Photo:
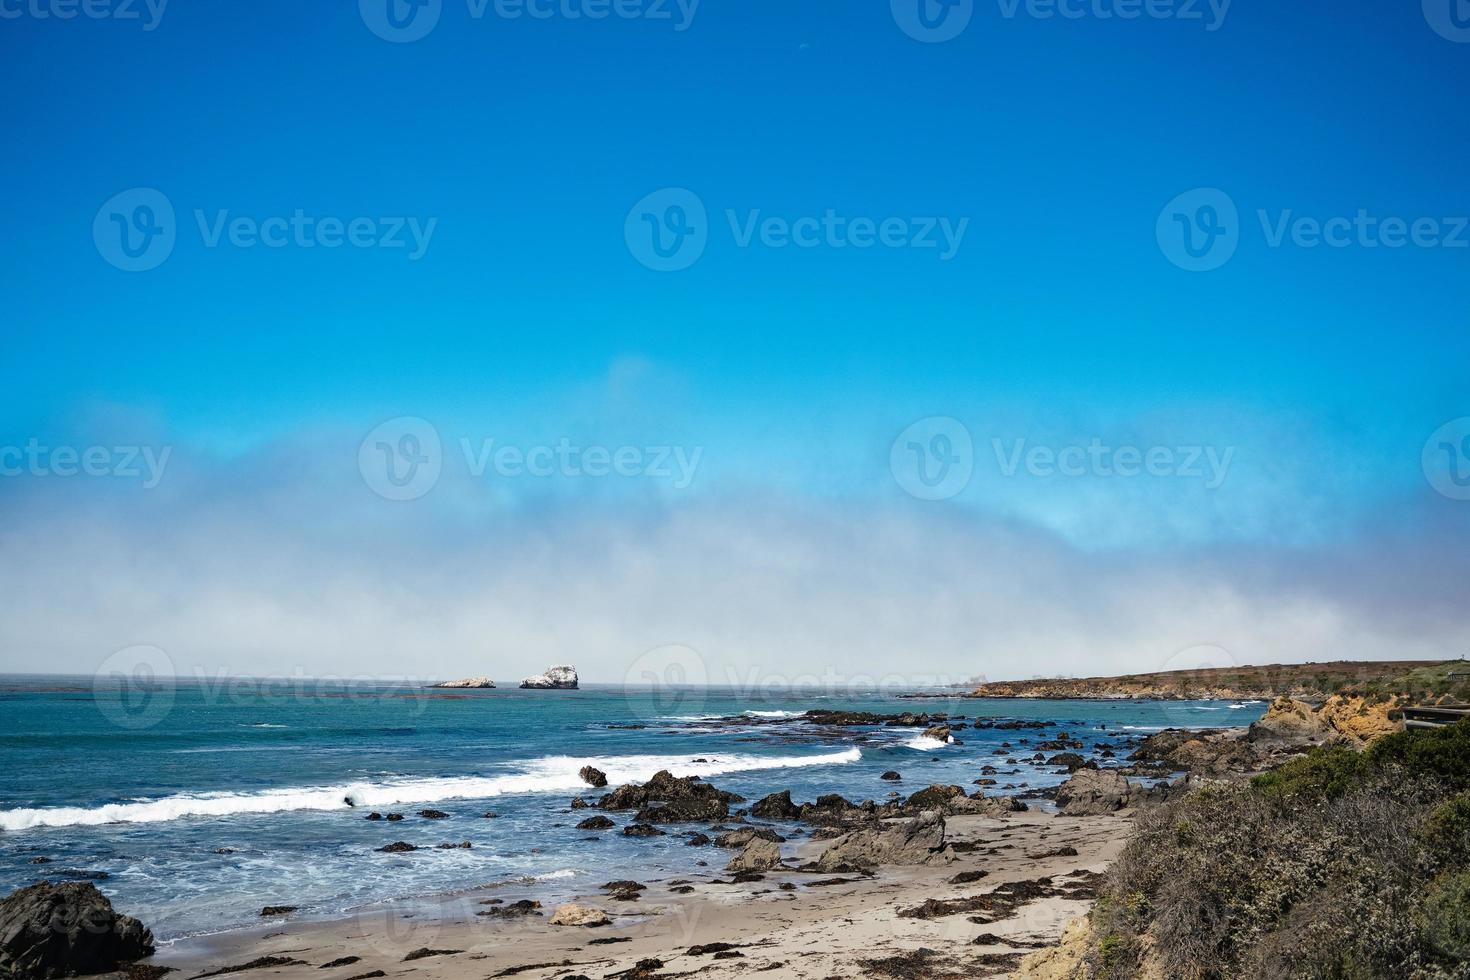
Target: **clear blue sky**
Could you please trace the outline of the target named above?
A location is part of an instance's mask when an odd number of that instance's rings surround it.
[[[0,444],[168,442],[180,478],[154,496],[22,476],[0,481],[0,505],[54,531],[38,540],[4,539],[13,569],[41,560],[62,581],[94,540],[141,526],[170,528],[180,577],[236,587],[250,575],[200,559],[241,536],[354,516],[355,540],[383,529],[453,541],[441,555],[518,545],[577,565],[578,544],[544,542],[547,514],[662,532],[708,507],[745,533],[814,511],[863,529],[882,519],[1028,535],[1092,561],[1158,562],[1151,575],[1223,561],[1265,562],[1217,573],[1191,600],[1289,579],[1322,603],[1344,601],[1321,576],[1355,548],[1365,568],[1394,568],[1376,535],[1386,530],[1463,542],[1470,505],[1432,492],[1418,463],[1421,446],[1443,422],[1470,415],[1470,248],[1271,247],[1256,213],[1415,219],[1469,216],[1470,46],[1437,34],[1417,4],[1233,3],[1222,22],[1007,17],[997,0],[976,3],[969,28],[947,43],[919,43],[899,29],[887,3],[704,1],[685,31],[655,20],[471,17],[464,0],[446,0],[434,31],[414,43],[388,43],[369,30],[356,4],[170,4],[158,24],[34,16],[50,0],[0,0],[0,71],[7,193],[0,202],[0,314],[6,382],[0,389]],[[350,470],[364,433],[400,414],[431,419],[450,449],[459,438],[703,446],[700,478],[685,496],[543,480],[478,494],[446,484],[407,512],[332,483],[336,452]],[[1061,446],[1088,442],[1235,447],[1230,480],[1210,494],[1188,480],[1000,479],[991,439]],[[414,262],[402,250],[204,247],[195,212],[437,219],[429,248]],[[737,247],[725,211],[743,215],[967,218],[962,248],[946,262],[932,250]],[[887,454],[896,433],[926,415],[959,418],[976,441],[975,477],[952,500],[916,502],[894,485]],[[689,269],[655,273],[629,253],[623,226],[635,201],[668,186],[691,189],[709,210],[709,246]],[[99,256],[91,227],[105,200],[136,186],[161,190],[178,213],[177,246],[156,270],[124,273]],[[1240,210],[1238,252],[1213,272],[1185,272],[1160,251],[1155,222],[1174,196],[1201,186],[1222,189]],[[11,632],[0,666],[26,666],[41,648],[85,666],[99,649],[158,636],[187,647],[199,628],[123,620],[99,634],[39,643],[44,627]],[[1136,614],[1102,654],[1068,636],[1076,664],[1229,636],[1230,621],[1152,641],[1150,615]],[[999,674],[1004,653],[979,647],[959,619],[922,643],[938,668]],[[692,625],[663,628],[657,575],[638,593],[634,647],[698,634]],[[95,583],[42,608],[49,617],[105,620],[125,602]],[[825,542],[797,550],[789,574],[853,562]],[[143,577],[136,586],[171,616],[198,599]],[[165,543],[120,538],[110,559],[135,570]],[[336,538],[299,559],[323,575],[349,561]],[[751,638],[733,621],[703,645],[735,650]],[[1353,631],[1339,623],[1312,642],[1319,654]],[[615,576],[613,558],[592,554],[579,564]],[[495,648],[434,665],[467,669]],[[1313,604],[1280,614],[1321,622]]]

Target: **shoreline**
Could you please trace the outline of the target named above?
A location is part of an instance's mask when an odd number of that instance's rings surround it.
[[[946,838],[961,850],[954,861],[930,866],[884,866],[871,876],[785,869],[768,871],[760,880],[733,883],[721,866],[739,850],[708,851],[709,865],[680,878],[650,879],[635,902],[611,897],[594,883],[577,890],[574,902],[607,911],[613,923],[599,928],[549,925],[552,908],[514,919],[456,914],[454,908],[500,909],[534,896],[534,888],[495,887],[428,900],[446,915],[423,914],[425,902],[387,903],[337,918],[266,921],[252,927],[171,941],[144,964],[176,970],[181,980],[220,970],[231,976],[313,977],[328,980],[413,973],[434,977],[524,976],[535,980],[636,971],[639,961],[658,960],[673,974],[695,970],[713,979],[764,970],[774,977],[865,976],[868,960],[909,956],[926,947],[970,976],[1008,977],[1023,955],[1059,943],[1065,924],[1090,908],[1090,876],[1103,872],[1122,847],[1133,813],[1071,817],[1035,809],[999,817],[960,815],[946,817]],[[926,902],[973,898],[1013,883],[1039,895],[981,925],[958,912],[929,918],[899,915]],[[783,847],[783,855],[805,861],[827,844],[806,839]],[[704,953],[690,956],[691,947],[733,943],[735,948]],[[982,881],[952,883],[962,872],[984,872]],[[442,951],[405,961],[415,949]],[[358,958],[324,970],[323,965],[348,957]],[[977,936],[998,937],[974,945]],[[249,969],[228,969],[260,961]]]

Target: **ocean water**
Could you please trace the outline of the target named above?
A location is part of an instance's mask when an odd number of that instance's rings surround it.
[[[1007,756],[1025,759],[1031,745],[1065,729],[1091,748],[1104,743],[1126,756],[1124,740],[1167,728],[1246,725],[1265,711],[1264,703],[911,700],[895,696],[699,689],[636,692],[591,686],[575,692],[506,690],[454,692],[302,681],[161,682],[145,688],[94,690],[91,679],[9,678],[0,681],[0,888],[5,892],[37,880],[93,880],[120,907],[167,940],[258,924],[262,905],[297,905],[304,916],[335,916],[380,904],[506,884],[551,900],[614,878],[690,873],[699,859],[719,868],[727,854],[686,846],[679,832],[707,827],[671,824],[667,838],[626,838],[619,832],[631,815],[610,814],[620,827],[599,834],[574,829],[578,820],[601,811],[569,811],[574,795],[597,795],[577,775],[584,764],[605,770],[613,784],[647,779],[660,769],[696,775],[751,799],[787,788],[799,802],[833,791],[858,800],[914,791],[936,782],[970,785],[985,764],[1022,771],[999,782],[1044,789],[1065,779],[1046,767],[1004,765]],[[810,708],[946,713],[971,719],[1031,719],[1057,723],[1047,730],[959,730],[960,745],[942,745],[910,728],[819,729],[791,719]],[[375,849],[398,839],[427,849],[395,856]],[[402,822],[367,821],[371,811],[404,813]],[[416,815],[430,806],[452,815],[432,822]],[[878,779],[889,768],[904,774],[897,785]],[[436,849],[435,843],[467,841],[472,849]]]

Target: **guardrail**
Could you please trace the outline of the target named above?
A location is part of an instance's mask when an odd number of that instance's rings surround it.
[[[1406,729],[1445,727],[1456,723],[1465,718],[1470,718],[1470,707],[1407,707],[1399,710]]]

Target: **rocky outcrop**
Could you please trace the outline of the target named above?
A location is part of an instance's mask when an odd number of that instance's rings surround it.
[[[904,814],[918,815],[926,811],[936,811],[948,815],[977,815],[991,817],[1000,817],[1012,812],[1026,811],[1027,806],[1011,797],[987,797],[979,792],[968,796],[962,787],[955,785],[934,784],[911,795],[898,809]]]
[[[606,925],[611,921],[607,914],[600,909],[571,903],[566,903],[556,907],[549,921],[552,926],[592,927]]]
[[[595,788],[602,788],[608,786],[608,780],[606,775],[601,770],[589,765],[581,768],[579,772],[579,777],[589,785]]]
[[[478,676],[437,683],[429,686],[436,689],[494,689],[495,685],[489,677]]]
[[[1134,793],[1134,788],[1125,777],[1113,770],[1083,770],[1074,775],[1057,790],[1056,802],[1061,813],[1068,816],[1097,815],[1111,813],[1129,806]]]
[[[922,865],[943,863],[955,860],[954,849],[945,844],[945,822],[942,813],[930,811],[912,820],[880,827],[855,831],[837,838],[816,860],[816,869],[825,872],[872,869],[882,865]]]
[[[1287,697],[1275,699],[1262,718],[1251,726],[1247,737],[1254,744],[1279,748],[1294,748],[1325,744],[1345,744],[1359,748],[1376,738],[1401,730],[1401,724],[1389,717],[1398,704],[1397,698],[1370,703],[1365,698],[1336,695],[1319,704]]]
[[[772,793],[758,801],[751,808],[751,815],[764,819],[785,820],[796,820],[800,814],[800,808],[793,803],[789,789],[777,793]]]
[[[942,743],[948,743],[951,739],[951,728],[947,725],[940,724],[926,729],[922,734],[923,737],[933,739]]]
[[[770,870],[780,866],[781,856],[779,845],[772,841],[758,837],[753,837],[745,845],[741,852],[734,857],[726,866],[727,871],[738,873],[743,872],[758,872]]]
[[[800,804],[797,818],[804,822],[826,827],[838,827],[847,828],[875,823],[879,818],[877,803],[871,801],[855,804],[838,794],[823,794],[813,802]]]
[[[538,689],[577,690],[579,685],[578,677],[575,667],[568,665],[548,667],[544,673],[532,676],[523,680],[519,686],[523,689]]]
[[[660,770],[647,783],[623,785],[597,802],[599,807],[609,810],[637,809],[636,820],[641,823],[658,823],[720,820],[729,815],[729,804],[743,802],[744,798],[736,794],[722,791],[696,777],[675,777],[666,770]]]
[[[784,842],[785,838],[769,828],[761,827],[742,827],[719,835],[714,841],[715,845],[724,848],[745,847],[752,839],[759,839],[779,843]]]
[[[155,948],[152,933],[136,919],[116,913],[109,900],[90,883],[38,883],[15,891],[0,902],[0,975],[23,980],[104,973],[153,954]]]

